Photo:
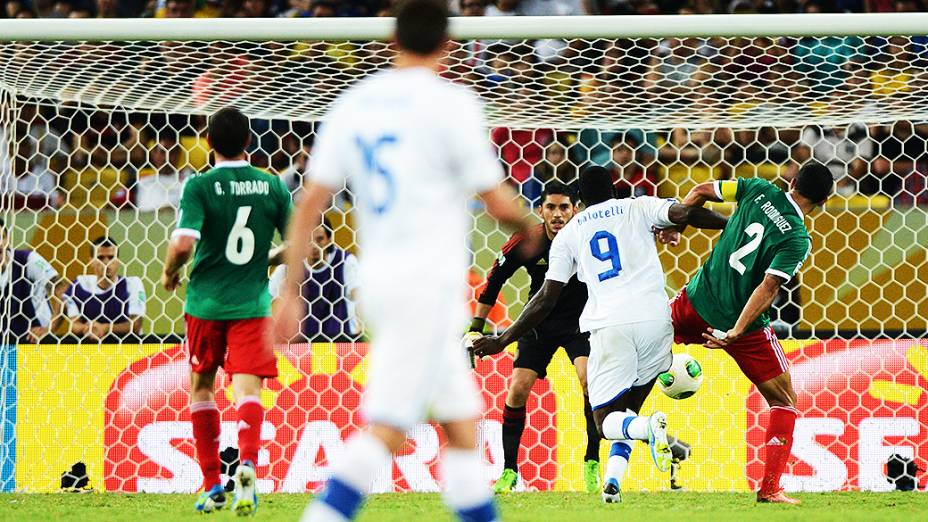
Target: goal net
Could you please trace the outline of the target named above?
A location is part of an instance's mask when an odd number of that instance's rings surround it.
[[[760,177],[785,187],[805,161],[821,161],[833,171],[839,190],[824,210],[806,217],[813,241],[812,257],[774,303],[773,320],[792,368],[800,412],[793,457],[782,483],[789,491],[890,490],[884,466],[893,453],[928,468],[928,205],[928,37],[921,35],[928,18],[910,15],[457,19],[444,77],[472,87],[487,103],[488,135],[528,211],[547,183],[575,183],[581,168],[595,164],[611,170],[619,195],[682,198],[694,185],[709,180]],[[365,20],[95,21],[0,21],[0,216],[3,220],[2,311],[0,490],[49,491],[70,487],[112,491],[191,492],[200,485],[189,421],[187,363],[182,345],[184,291],[169,295],[157,284],[183,181],[211,164],[203,128],[209,113],[232,104],[252,117],[251,162],[284,180],[298,198],[302,176],[312,163],[313,140],[333,100],[354,82],[390,64],[390,19]],[[366,337],[354,313],[351,255],[363,257],[354,240],[351,188],[339,193],[325,216],[332,227],[321,235],[332,244],[307,261],[307,277],[335,281],[307,294],[305,335],[280,349],[280,377],[268,382],[261,398],[268,410],[258,473],[260,491],[315,492],[360,420],[357,409],[365,380]],[[674,347],[699,359],[706,378],[693,398],[675,402],[654,391],[645,408],[667,411],[672,434],[682,440],[675,483],[692,490],[749,490],[761,478],[767,413],[764,401],[726,354],[696,346]],[[582,390],[569,360],[559,351],[531,395],[520,457],[521,490],[581,490],[585,439]],[[374,479],[374,491],[436,491],[439,486],[437,458],[443,435],[432,425],[421,425],[410,432],[411,443]],[[514,353],[513,348],[475,368],[489,407],[479,429],[488,482],[502,471],[501,418]],[[683,286],[704,261],[717,235],[690,230],[680,246],[660,249],[669,298]],[[507,236],[474,201],[470,282],[476,297]],[[529,279],[520,271],[509,281],[490,317],[490,329],[506,329],[525,303]],[[669,489],[669,477],[658,473],[642,451],[635,451],[625,489]],[[233,466],[236,458],[234,413],[226,375],[219,376],[223,460]],[[411,343],[419,325],[409,324]]]

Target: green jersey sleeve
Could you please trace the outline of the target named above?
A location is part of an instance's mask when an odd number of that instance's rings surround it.
[[[184,186],[179,206],[179,214],[177,228],[175,233],[182,235],[187,235],[195,237],[199,239],[201,234],[202,228],[204,222],[205,210],[204,200],[199,188],[200,184],[197,182],[197,178],[193,177],[188,179]]]
[[[766,273],[774,275],[788,281],[797,273],[810,253],[811,249],[811,242],[804,238],[795,238],[784,242],[774,255]]]

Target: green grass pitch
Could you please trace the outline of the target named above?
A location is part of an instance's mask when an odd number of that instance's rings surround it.
[[[509,521],[631,521],[663,520],[731,522],[802,520],[807,521],[877,521],[920,520],[928,510],[928,499],[923,493],[832,493],[795,495],[804,502],[800,507],[755,504],[753,494],[731,493],[664,492],[660,493],[625,493],[623,505],[603,505],[597,496],[578,493],[529,493],[508,495],[500,498],[502,519]],[[206,515],[195,514],[192,509],[195,497],[191,495],[124,494],[0,494],[0,520],[35,521],[67,520],[100,521],[204,521],[235,520],[234,516],[226,510]],[[374,496],[368,501],[360,519],[365,522],[451,521],[437,494],[390,494]],[[255,522],[297,521],[310,496],[293,494],[262,495]]]

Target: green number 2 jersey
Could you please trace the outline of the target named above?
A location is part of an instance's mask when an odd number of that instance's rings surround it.
[[[763,179],[739,179],[735,181],[720,181],[715,184],[717,196],[726,201],[737,201],[737,207],[704,265],[686,287],[687,294],[695,310],[712,327],[726,331],[733,327],[751,295],[768,273],[788,281],[796,274],[811,250],[811,239],[805,227],[800,209],[788,194]],[[745,330],[750,332],[769,326],[769,316],[766,311]]]
[[[210,320],[229,320],[270,316],[270,295],[268,291],[268,255],[276,229],[283,235],[291,210],[291,196],[285,185],[277,177],[250,166],[246,161],[229,161],[220,163],[208,172],[189,178],[184,186],[176,234],[198,238],[187,294],[185,311],[193,317]]]

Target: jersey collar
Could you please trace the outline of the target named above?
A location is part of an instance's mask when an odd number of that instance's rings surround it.
[[[792,204],[796,211],[799,216],[803,219],[804,215],[800,207],[794,200],[791,196],[789,192],[786,192],[785,194],[788,201]]]
[[[249,165],[248,160],[231,160],[227,161],[220,161],[215,164],[215,168],[236,168],[245,167]]]

